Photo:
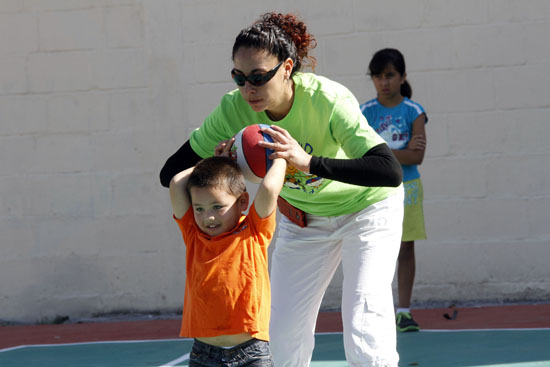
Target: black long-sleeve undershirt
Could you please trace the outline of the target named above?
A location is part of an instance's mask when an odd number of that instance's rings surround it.
[[[171,157],[170,156],[163,167],[160,172],[160,179],[161,185],[165,187],[169,187],[170,182],[173,177],[180,172],[188,168],[195,166],[201,159],[199,155],[195,153],[190,144],[188,139]]]
[[[386,143],[382,143],[370,149],[363,157],[354,159],[336,159],[313,156],[310,165],[310,173],[325,178],[356,185],[374,187],[396,187],[401,184],[403,176],[401,165]]]
[[[310,165],[310,172],[320,177],[361,186],[379,187],[383,186],[396,187],[402,182],[402,170],[401,166],[385,142],[370,149],[363,157],[354,159],[336,159],[313,156]],[[194,152],[188,140],[182,147],[167,160],[160,173],[160,179],[162,186],[168,187],[171,179],[175,174],[195,165],[202,158]]]

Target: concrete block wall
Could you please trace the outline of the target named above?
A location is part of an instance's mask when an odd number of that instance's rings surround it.
[[[229,77],[231,47],[236,34],[265,11],[297,12],[318,39],[316,72],[346,84],[362,102],[376,95],[365,73],[371,54],[381,47],[398,47],[405,55],[414,98],[428,110],[428,153],[421,168],[425,189],[425,209],[429,239],[417,243],[417,277],[413,302],[492,301],[547,299],[550,295],[550,269],[545,262],[550,256],[550,172],[548,164],[550,51],[541,41],[550,30],[550,4],[542,0],[431,1],[385,2],[353,0],[331,1],[270,1],[151,0],[0,0],[0,280],[0,320],[43,321],[62,314],[77,317],[116,311],[172,311],[182,307],[184,280],[184,249],[177,226],[172,222],[167,191],[158,182],[158,172],[167,157],[176,150],[233,85]],[[327,292],[323,308],[338,308],[341,277],[339,273]]]

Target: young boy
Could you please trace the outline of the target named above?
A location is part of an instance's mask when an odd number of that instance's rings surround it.
[[[236,161],[224,156],[215,156],[201,160],[196,166],[177,174],[170,182],[170,194],[174,216],[181,230],[186,247],[186,283],[182,323],[180,336],[196,338],[190,356],[190,366],[230,365],[235,366],[272,366],[272,359],[269,347],[270,291],[267,249],[275,230],[277,197],[283,185],[287,162],[283,159],[275,159],[272,166],[259,186],[256,196],[247,216],[241,213],[248,208],[249,200],[243,175]]]

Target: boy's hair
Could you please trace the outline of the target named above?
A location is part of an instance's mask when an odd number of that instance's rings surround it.
[[[247,190],[243,174],[236,161],[228,157],[220,156],[213,156],[199,161],[190,175],[186,187],[187,192],[190,198],[190,188],[195,187],[201,188],[212,187],[221,188],[233,196],[238,197]]]

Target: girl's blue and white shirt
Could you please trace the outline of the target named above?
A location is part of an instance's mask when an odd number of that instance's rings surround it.
[[[405,97],[402,102],[398,105],[394,107],[388,108],[380,104],[376,98],[366,102],[360,106],[362,112],[369,124],[386,142],[391,149],[404,149],[408,144],[412,135],[412,126],[417,117],[426,113],[423,107],[419,104]],[[403,182],[408,181],[421,177],[417,165],[402,165],[403,171]],[[426,124],[428,119],[426,114]]]

